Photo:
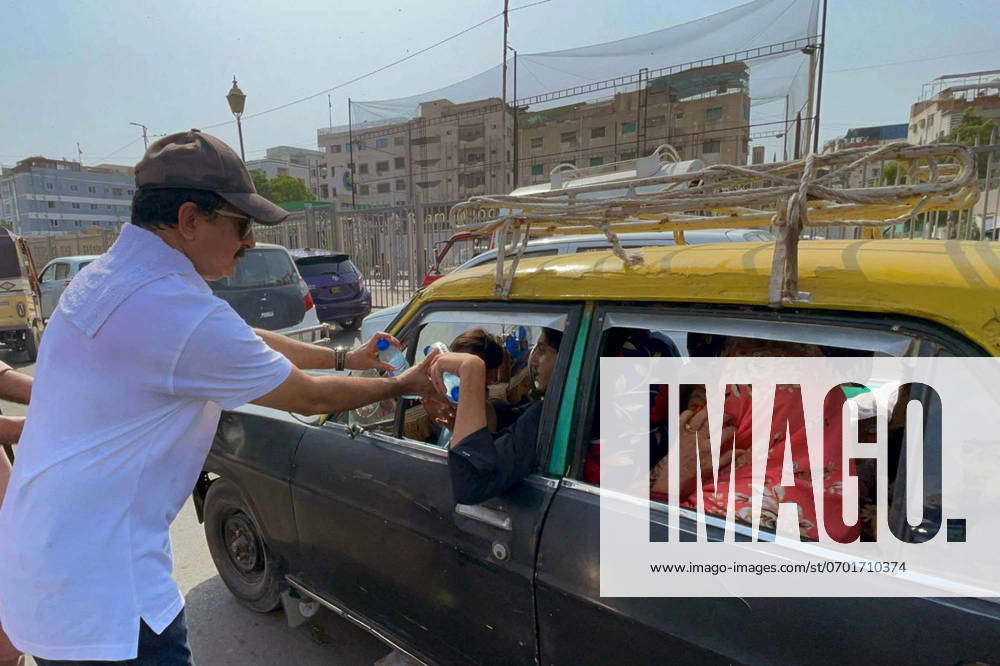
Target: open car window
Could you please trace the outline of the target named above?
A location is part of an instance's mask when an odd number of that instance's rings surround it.
[[[859,376],[869,376],[872,358],[880,357],[947,356],[967,353],[966,342],[956,336],[953,346],[945,335],[890,331],[883,323],[876,328],[846,321],[841,325],[772,319],[658,313],[653,309],[609,309],[602,318],[603,330],[597,332],[600,357],[673,357],[694,359],[699,357],[784,356],[851,357],[868,366],[859,368]],[[649,384],[649,432],[649,493],[654,506],[668,502],[661,476],[667,473],[670,429],[678,424],[684,410],[700,411],[706,405],[696,386],[675,396],[678,413],[671,411],[669,385]],[[598,402],[600,391],[599,367],[592,366],[585,420],[578,430],[568,476],[592,486],[600,486],[600,420]],[[889,469],[894,472],[904,448],[905,405],[909,396],[899,396],[897,382],[872,376],[865,384],[882,399],[890,398],[888,435]],[[859,492],[863,507],[863,521],[855,528],[865,533],[874,533],[875,466],[859,465]],[[699,498],[705,505],[707,514],[725,518],[726,507],[714,507],[710,497],[701,498],[696,492],[680,499],[681,509],[694,509]],[[875,415],[859,417],[860,442],[876,442],[877,426]],[[722,404],[727,418],[740,414],[738,401],[750,398],[728,388]],[[841,470],[823,467],[823,493],[837,492]],[[872,394],[859,385],[856,391],[845,391],[848,400],[856,400],[859,415]],[[765,503],[769,492],[780,484],[781,470],[765,470],[764,482]],[[746,460],[735,460],[732,465],[737,484]],[[806,534],[815,527],[806,516],[801,519],[800,528]],[[823,428],[841,427],[833,418],[827,418]],[[760,524],[773,532],[766,513]],[[925,419],[939,419],[941,414],[924,414]],[[900,508],[890,503],[890,513],[899,514]],[[740,520],[741,505],[736,506],[737,524]],[[938,501],[928,496],[925,503]],[[743,424],[731,423],[738,429]]]
[[[435,343],[442,343],[451,350],[480,355],[487,364],[488,424],[508,426],[517,419],[531,400],[534,387],[529,366],[530,353],[544,328],[561,332],[567,328],[567,315],[559,312],[521,311],[513,309],[493,312],[473,311],[432,311],[419,318],[419,323],[409,329],[404,338],[413,348],[407,350],[408,361],[419,364]],[[449,403],[444,395],[437,402],[406,398],[386,400],[361,407],[342,416],[340,422],[355,427],[443,449],[450,443],[450,430],[437,421]],[[367,371],[361,375],[374,376],[375,372]]]

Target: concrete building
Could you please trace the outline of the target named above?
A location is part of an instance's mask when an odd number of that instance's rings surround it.
[[[923,144],[934,142],[948,135],[953,127],[961,122],[964,111],[974,108],[980,115],[1000,122],[1000,70],[985,71],[944,75],[924,84],[920,99],[911,106],[910,119],[907,138],[910,143]]]
[[[265,158],[247,161],[247,170],[258,170],[263,172],[269,180],[281,175],[288,176],[299,179],[314,196],[322,198],[319,186],[319,182],[316,165],[324,156],[323,152],[290,146],[278,146],[267,149]]]
[[[520,114],[518,118],[519,185],[548,181],[551,170],[562,163],[579,167],[597,166],[648,154],[663,142],[673,145],[684,159],[701,159],[707,164],[726,163],[744,165],[748,160],[750,104],[747,67],[742,61],[693,69],[653,79],[641,90],[616,94],[611,99],[573,104],[541,111]]]
[[[348,126],[325,128],[318,130],[318,144],[327,156],[317,166],[322,199],[335,200],[340,208],[399,206],[420,202],[426,203],[449,202],[488,192],[510,191],[512,185],[513,113],[496,97],[456,105],[445,98],[420,104],[420,116],[411,120],[401,119],[353,125],[353,150]],[[349,170],[352,155],[355,163],[353,177]]]
[[[131,168],[114,165],[103,165],[99,167],[85,167],[78,162],[48,159],[43,157],[31,157],[20,161],[14,168],[4,170],[0,178],[0,219],[20,235],[82,231],[91,227],[114,228],[130,219],[131,201],[135,187],[134,172]]]
[[[829,140],[824,143],[823,151],[828,152],[846,148],[873,147],[889,143],[907,141],[908,123],[897,124],[849,129],[844,136]],[[869,164],[863,174],[859,170],[853,173],[840,184],[844,187],[878,186],[881,177],[883,164],[875,165]]]

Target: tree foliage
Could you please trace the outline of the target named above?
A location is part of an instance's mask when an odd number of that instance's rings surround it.
[[[981,145],[987,145],[996,139],[995,135],[997,128],[996,122],[979,114],[975,109],[969,108],[963,114],[961,122],[953,127],[949,133],[942,140],[949,143],[957,143],[968,146]],[[988,157],[986,153],[980,153],[977,158],[977,170],[980,178],[986,176]]]
[[[287,175],[279,175],[273,179],[268,179],[265,173],[259,170],[253,170],[250,172],[255,188],[258,193],[274,203],[279,204],[295,201],[310,201],[315,199],[314,195],[309,191],[301,180]]]

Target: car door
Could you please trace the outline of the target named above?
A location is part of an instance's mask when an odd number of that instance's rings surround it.
[[[69,263],[58,261],[48,265],[40,277],[40,296],[43,318],[50,318],[55,308],[69,278]]]
[[[976,350],[964,341],[906,321],[897,323],[815,313],[805,316],[765,313],[724,317],[715,312],[653,306],[600,308],[595,316],[581,377],[581,394],[570,439],[576,446],[568,457],[570,464],[551,505],[539,546],[536,593],[541,663],[611,663],[627,655],[630,662],[809,664],[860,663],[973,663],[996,655],[1000,625],[1000,604],[979,599],[841,598],[743,598],[722,595],[700,598],[613,598],[600,596],[600,481],[587,461],[596,430],[597,363],[601,355],[612,355],[602,342],[611,330],[624,328],[658,333],[670,339],[679,355],[699,355],[687,348],[689,333],[792,341],[893,355],[976,355]],[[667,505],[654,500],[649,515],[651,540],[661,540],[667,529]],[[681,507],[681,532],[696,531],[694,515]],[[708,515],[708,537],[717,540],[722,532]],[[579,641],[581,635],[600,635],[600,641]],[[933,626],[933,638],[924,632]]]
[[[530,663],[536,659],[533,577],[539,530],[557,481],[535,473],[500,496],[476,506],[457,505],[453,498],[445,448],[401,435],[413,409],[406,400],[392,401],[353,412],[347,420],[308,429],[297,452],[292,494],[298,532],[304,558],[291,568],[306,587],[422,656],[440,663]],[[440,308],[428,307],[404,328],[403,338],[419,348],[437,335],[420,335],[435,326],[450,333],[476,326],[510,327],[506,322],[563,328],[572,337],[577,317],[577,308],[506,304],[479,311],[477,305],[459,303]],[[562,347],[544,407],[538,441],[542,447],[550,437],[572,344]]]

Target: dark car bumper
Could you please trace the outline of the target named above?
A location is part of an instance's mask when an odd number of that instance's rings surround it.
[[[344,320],[367,316],[371,311],[371,293],[365,290],[360,294],[353,298],[321,303],[314,298],[317,316],[321,322],[338,322]]]

